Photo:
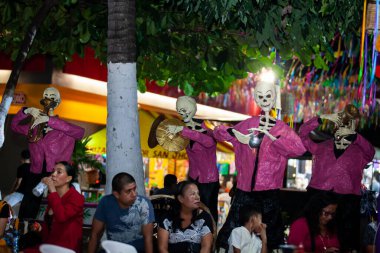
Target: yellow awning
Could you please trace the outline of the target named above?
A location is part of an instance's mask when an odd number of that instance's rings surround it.
[[[139,110],[140,124],[140,130],[141,150],[143,157],[156,158],[182,159],[187,159],[187,155],[185,150],[178,152],[171,152],[167,151],[158,145],[154,149],[149,148],[148,143],[148,139],[151,126],[156,117],[154,117],[152,113],[144,110]],[[90,136],[91,139],[87,145],[87,147],[92,153],[97,154],[101,154],[106,153],[106,127]]]

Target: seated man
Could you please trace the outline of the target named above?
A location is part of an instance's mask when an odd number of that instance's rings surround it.
[[[130,174],[122,172],[114,176],[112,183],[112,194],[104,196],[100,202],[95,213],[92,225],[92,229],[88,249],[88,253],[95,253],[97,248],[98,243],[105,229],[106,229],[107,239],[129,244],[133,246],[140,252],[153,253],[153,230],[154,214],[153,207],[149,199],[142,196],[137,195],[136,188],[136,183],[134,178]]]

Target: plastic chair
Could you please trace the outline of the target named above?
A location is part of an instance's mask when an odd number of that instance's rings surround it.
[[[105,240],[101,242],[102,247],[104,248],[107,253],[137,253],[137,250],[131,245],[119,242],[117,241]]]
[[[75,253],[75,251],[60,246],[49,244],[42,244],[41,246],[40,244],[39,250],[43,253]]]

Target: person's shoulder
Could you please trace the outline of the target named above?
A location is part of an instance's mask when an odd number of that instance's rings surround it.
[[[99,204],[100,205],[106,205],[106,206],[112,203],[113,201],[114,203],[115,197],[114,198],[113,194],[109,194],[104,196],[103,196],[100,201]]]
[[[85,200],[83,195],[76,190],[74,186],[72,186],[71,188],[70,186],[69,192],[72,197],[76,199],[76,201],[79,201],[84,203]]]
[[[308,226],[308,225],[307,221],[305,217],[301,217],[297,219],[291,224],[291,227],[303,227],[307,228]]]

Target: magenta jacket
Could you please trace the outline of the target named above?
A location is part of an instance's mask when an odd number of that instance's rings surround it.
[[[182,132],[182,136],[194,141],[194,142],[191,148],[190,144],[186,147],[186,151],[189,159],[189,177],[194,180],[198,179],[198,183],[206,183],[217,182],[219,179],[219,175],[217,167],[216,156],[216,149],[217,143],[215,139],[213,138],[212,131],[209,129],[202,122],[202,128],[208,132],[206,133],[201,133],[184,127]]]
[[[362,172],[366,165],[371,162],[375,154],[375,151],[372,145],[360,135],[358,133],[356,139],[349,145],[342,155],[336,158],[334,152],[334,139],[329,139],[320,143],[316,143],[309,138],[309,133],[319,126],[318,117],[314,117],[300,127],[300,136],[305,146],[313,156],[312,176],[310,181],[309,186],[316,189],[329,191],[330,190],[340,194],[351,194],[360,195]]]
[[[255,162],[257,154],[257,149],[251,149],[248,145],[240,143],[237,139],[229,134],[226,126],[220,126],[214,129],[214,137],[219,141],[228,141],[233,144],[235,152],[235,162],[238,173],[237,178],[237,188],[245,192],[256,191],[261,191],[281,188],[283,184],[283,180],[285,169],[287,165],[287,159],[291,157],[296,157],[302,155],[306,150],[297,134],[287,125],[283,122],[277,119],[276,124],[269,132],[278,140],[272,141],[268,136],[264,135],[263,139],[260,146],[255,187],[251,189],[252,178],[255,166]],[[234,128],[243,134],[248,134],[248,129],[258,127],[260,118],[255,116],[237,124]]]
[[[84,129],[78,126],[69,123],[56,117],[49,117],[48,126],[53,129],[46,134],[42,139],[34,143],[29,143],[29,148],[31,155],[31,172],[39,175],[42,171],[44,159],[46,162],[46,168],[47,172],[53,171],[55,163],[61,161],[70,161],[76,140],[80,140],[84,134]],[[22,111],[26,108],[22,108],[14,117],[11,124],[11,127],[13,131],[20,134],[27,135],[29,127],[29,124],[22,124],[22,121],[29,116]]]

